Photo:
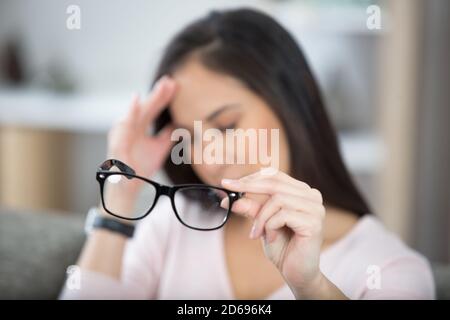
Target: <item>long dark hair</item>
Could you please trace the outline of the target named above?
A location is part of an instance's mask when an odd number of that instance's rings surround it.
[[[360,216],[370,212],[368,205],[359,192],[344,164],[338,148],[336,135],[325,110],[316,81],[299,46],[287,31],[273,19],[266,14],[250,9],[239,9],[226,11],[214,12],[190,24],[175,36],[166,48],[154,78],[154,82],[164,74],[172,74],[193,52],[197,53],[202,63],[209,69],[230,75],[240,80],[251,90],[265,100],[279,117],[287,133],[291,156],[291,174],[294,178],[304,181],[321,192],[325,203],[350,211]],[[178,183],[200,182],[189,164],[174,165],[169,158],[164,165],[166,173],[173,182]],[[155,124],[156,132],[171,120],[167,109],[160,114]]]

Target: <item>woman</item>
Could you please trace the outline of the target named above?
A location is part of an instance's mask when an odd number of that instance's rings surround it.
[[[245,193],[242,198],[233,203],[231,217],[222,229],[206,232],[191,230],[177,222],[166,203],[161,205],[138,225],[137,232],[129,242],[122,234],[99,228],[93,230],[86,243],[79,261],[82,279],[80,290],[64,290],[62,298],[123,298],[292,299],[347,299],[434,298],[434,286],[429,266],[425,259],[407,247],[374,217],[352,181],[339,153],[336,136],[325,111],[317,85],[300,49],[287,31],[265,14],[246,9],[213,13],[187,26],[168,45],[156,75],[157,82],[149,96],[143,102],[134,97],[127,116],[111,130],[109,136],[108,157],[118,159],[129,165],[141,176],[150,177],[163,166],[174,183],[202,182]],[[260,174],[261,164],[174,164],[169,154],[173,144],[170,137],[173,129],[183,127],[191,130],[196,120],[202,120],[203,128],[234,129],[279,129],[279,171],[273,174]],[[131,207],[136,200],[136,192],[129,191],[116,198],[124,209]],[[150,137],[145,135],[151,123],[155,123],[159,135]]]

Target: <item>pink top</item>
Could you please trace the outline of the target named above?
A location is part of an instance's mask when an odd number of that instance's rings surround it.
[[[118,281],[101,274],[81,269],[81,284],[79,289],[70,289],[66,285],[61,294],[61,299],[234,299],[224,254],[223,229],[205,232],[188,229],[177,220],[166,198],[161,198],[155,210],[139,224],[134,237],[128,242],[123,263],[122,281]],[[369,215],[363,216],[348,234],[323,252],[321,256],[320,267],[323,273],[350,299],[433,299],[435,295],[434,282],[429,264],[426,259],[403,244],[398,237],[386,230],[375,216]],[[295,299],[288,286],[284,285],[266,298],[269,299]],[[193,211],[196,204],[188,204]]]

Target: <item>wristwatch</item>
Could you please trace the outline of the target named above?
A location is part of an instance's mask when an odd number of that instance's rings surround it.
[[[117,219],[108,217],[100,213],[98,207],[92,207],[88,212],[85,222],[85,232],[88,236],[92,231],[94,229],[104,229],[121,234],[129,238],[133,236],[135,229],[135,225],[130,224],[122,222]]]

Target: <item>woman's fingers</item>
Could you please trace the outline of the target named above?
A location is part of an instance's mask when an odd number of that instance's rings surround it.
[[[125,116],[117,122],[118,124],[132,127],[147,132],[148,129],[153,120],[171,100],[174,94],[176,86],[175,82],[167,76],[163,76],[156,84],[154,88],[145,100],[141,101],[139,96],[136,92],[132,96],[129,109]],[[166,137],[163,133],[162,137]]]
[[[254,230],[251,235],[252,238],[257,238],[262,235],[264,231],[264,227],[267,221],[277,212],[282,209],[301,211],[312,215],[316,214],[322,216],[326,213],[322,205],[318,203],[302,197],[283,194],[275,194],[263,205],[255,219],[254,226]]]
[[[274,177],[269,177],[265,178],[252,179],[244,178],[238,180],[224,179],[222,181],[222,186],[236,192],[244,192],[260,194],[266,194],[270,195],[278,193],[282,193],[302,196],[306,198],[320,202],[322,201],[320,194],[312,190],[314,189],[304,187],[301,185],[294,185],[281,180]]]
[[[171,140],[171,135],[174,129],[173,125],[172,124],[168,124],[162,129],[160,131],[156,137],[159,150],[161,150],[164,155],[168,153],[174,141]]]
[[[119,127],[117,126],[126,127],[132,127],[136,125],[139,119],[140,115],[139,95],[137,93],[133,93],[131,97],[131,99],[127,112],[117,120],[112,128]]]
[[[125,122],[126,121],[132,125],[134,125],[138,121],[140,113],[139,106],[139,96],[137,93],[133,93],[131,100],[130,106],[127,114],[125,118]]]
[[[270,175],[265,174],[261,171],[258,171],[254,173],[239,179],[244,181],[251,180],[262,180],[277,181],[284,182],[298,188],[307,190],[311,187],[306,183],[302,181],[296,179],[281,171],[278,171],[274,174],[268,174]]]
[[[255,218],[255,217],[258,213],[262,205],[263,204],[253,199],[247,198],[248,197],[243,197],[233,203],[233,205],[231,209],[232,212],[249,218]],[[228,209],[229,205],[229,201],[228,197],[225,197],[220,204],[222,208]]]
[[[154,119],[170,101],[174,94],[176,88],[176,84],[174,80],[167,76],[163,76],[155,85],[148,97],[141,103],[141,114],[140,121],[142,125],[146,128],[152,123]]]
[[[285,184],[281,184],[277,185],[272,183],[270,180],[248,180],[238,179],[240,180],[223,179],[221,183],[224,187],[237,192],[244,192],[262,194],[273,194],[277,192],[282,192],[289,193],[296,190],[289,186]]]
[[[174,129],[174,126],[170,123],[169,123],[161,129],[158,133],[156,137],[160,141],[170,140],[171,134]]]
[[[224,187],[237,192],[245,192],[251,194],[266,194],[270,196],[268,200],[261,203],[243,208],[244,204],[238,204],[245,199],[237,200],[237,212],[255,219],[252,230],[249,236],[254,239],[260,237],[268,230],[273,234],[273,228],[279,227],[282,216],[285,220],[285,226],[297,228],[297,231],[301,229],[300,221],[305,221],[302,227],[308,227],[309,218],[315,226],[315,220],[320,221],[325,217],[325,210],[321,193],[317,189],[311,188],[305,183],[295,179],[279,171],[277,174],[269,176],[256,173],[237,180],[223,179],[222,184]],[[267,226],[274,216],[280,215],[281,211],[281,217],[277,218]],[[299,220],[294,220],[297,213]],[[305,234],[309,233],[306,229]]]
[[[270,219],[264,224],[265,240],[269,243],[275,240],[278,230],[284,227],[287,227],[291,230],[296,234],[305,237],[311,237],[320,233],[322,226],[322,222],[320,218],[316,217],[312,217],[304,212],[292,210],[284,209],[280,209],[276,214],[272,215]]]

